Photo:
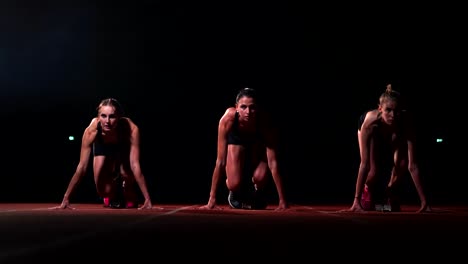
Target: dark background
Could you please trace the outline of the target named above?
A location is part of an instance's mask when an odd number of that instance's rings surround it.
[[[2,121],[0,202],[60,202],[78,162],[82,131],[96,114],[95,109],[100,100],[111,96],[121,101],[127,113],[141,128],[142,166],[154,203],[203,203],[207,201],[216,154],[217,123],[227,107],[232,106],[238,90],[244,87],[257,88],[280,125],[282,136],[280,159],[288,197],[293,203],[319,203],[352,202],[359,160],[356,132],[358,116],[364,111],[377,106],[378,98],[388,82],[406,96],[417,118],[421,164],[429,194],[434,203],[465,203],[464,188],[467,182],[464,167],[465,124],[466,60],[465,19],[460,8],[430,5],[410,6],[329,6],[270,1],[264,2],[137,1],[122,3],[108,1],[3,1],[0,10],[0,110]],[[98,201],[90,171],[72,197],[72,202]],[[419,202],[408,174],[405,195],[406,202]],[[218,200],[224,202],[225,187],[221,184]],[[276,201],[275,190],[271,184],[272,201]],[[436,144],[436,138],[444,138],[443,144]],[[70,134],[76,137],[75,141],[68,141]]]

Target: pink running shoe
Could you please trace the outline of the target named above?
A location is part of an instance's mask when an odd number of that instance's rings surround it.
[[[110,207],[110,201],[109,197],[104,197],[103,199],[104,207]]]
[[[131,201],[127,201],[126,204],[126,208],[136,208],[138,207],[138,203],[136,202]]]
[[[361,198],[361,205],[365,211],[370,211],[375,210],[371,197],[367,183],[364,187],[364,189]]]

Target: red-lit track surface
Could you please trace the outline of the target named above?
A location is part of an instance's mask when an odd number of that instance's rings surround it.
[[[340,260],[365,261],[363,257],[382,260],[442,260],[446,262],[464,256],[468,239],[468,206],[433,206],[433,212],[416,214],[417,206],[403,206],[401,212],[340,213],[350,205],[292,205],[288,211],[275,211],[273,204],[266,210],[234,210],[222,204],[222,210],[200,210],[198,205],[156,205],[161,208],[149,210],[103,208],[101,204],[73,204],[75,210],[50,210],[58,204],[0,204],[0,263],[92,263],[104,261],[108,263],[165,263],[188,261],[208,263],[282,261],[308,263]]]

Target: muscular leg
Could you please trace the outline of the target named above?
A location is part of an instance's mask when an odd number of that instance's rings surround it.
[[[387,193],[388,203],[391,207],[390,211],[400,211],[400,201],[399,196],[400,186],[401,180],[405,173],[407,169],[408,164],[407,153],[407,149],[403,146],[399,146],[394,153],[394,164],[389,182],[387,186]]]
[[[115,160],[111,158],[104,156],[95,156],[93,162],[93,171],[96,188],[98,195],[103,198],[107,198],[111,199],[115,198],[115,186],[114,177],[116,176],[115,165]]]
[[[267,201],[264,192],[266,191],[264,190],[268,179],[267,175],[268,171],[268,166],[266,161],[260,161],[257,166],[254,172],[252,179],[255,189],[252,204],[252,208],[255,209],[265,209],[267,206]]]
[[[263,189],[265,186],[268,179],[267,176],[268,171],[268,167],[265,147],[261,144],[257,144],[252,148],[250,164],[251,163],[252,164],[252,168],[254,168],[253,173],[252,181],[254,184],[256,190]]]
[[[254,172],[254,174],[252,178],[252,181],[254,185],[256,190],[263,189],[265,186],[268,179],[267,177],[268,167],[267,163],[264,161],[263,161],[259,163],[258,164]]]
[[[123,193],[127,208],[134,208],[138,207],[138,202],[135,183],[136,182],[133,174],[128,163],[123,163],[120,167],[120,173],[122,177],[123,181]]]
[[[251,174],[253,171],[252,182],[254,187],[252,201],[252,209],[265,209],[267,206],[267,200],[265,196],[265,188],[267,183],[269,170],[267,160],[266,153],[266,149],[263,144],[257,143],[250,150],[249,155],[249,161],[251,169]]]
[[[240,145],[228,145],[226,163],[226,174],[227,178],[226,181],[226,185],[229,191],[230,191],[228,199],[230,206],[238,209],[242,208],[242,203],[240,195],[242,179],[242,174],[244,166],[244,162],[245,148]]]
[[[369,156],[370,162],[370,168],[365,180],[365,184],[361,198],[361,206],[366,210],[374,210],[375,205],[375,201],[374,201],[376,197],[374,197],[377,189],[376,176],[378,171],[378,167],[376,161],[376,154],[378,154],[376,150],[376,143],[374,138],[370,138],[370,152]],[[360,135],[360,131],[358,131],[358,140],[360,151],[361,153],[362,145]]]
[[[226,182],[227,188],[231,191],[240,191],[242,178],[242,173],[244,165],[244,147],[240,145],[228,145],[228,151],[226,163],[226,175],[227,177]]]

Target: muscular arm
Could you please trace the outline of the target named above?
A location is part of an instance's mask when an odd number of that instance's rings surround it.
[[[234,120],[235,114],[235,108],[228,108],[225,112],[221,118],[218,125],[217,150],[217,156],[214,170],[212,175],[212,179],[209,199],[208,204],[204,207],[211,209],[215,207],[216,203],[216,194],[219,183],[220,177],[225,173],[227,150],[227,136],[228,132],[231,128]]]
[[[142,208],[148,208],[152,207],[151,199],[148,191],[146,181],[142,172],[140,164],[140,134],[138,126],[134,124],[131,120],[127,118],[127,120],[129,123],[131,132],[130,135],[130,157],[129,155],[130,166],[133,173],[136,181],[145,199],[145,202]]]
[[[364,187],[365,182],[368,174],[370,170],[370,152],[371,145],[370,143],[373,132],[374,127],[378,119],[378,111],[371,111],[366,114],[366,116],[359,132],[358,130],[358,138],[360,150],[360,162],[356,184],[355,188],[355,192],[353,204],[351,208],[352,211],[359,210],[357,211],[363,210],[360,201]]]
[[[97,134],[97,125],[98,119],[94,118],[84,132],[82,138],[80,155],[80,159],[74,174],[71,179],[68,186],[63,198],[62,205],[63,208],[67,207],[69,203],[69,198],[73,192],[79,182],[86,173],[88,166],[90,154],[91,154],[92,146]]]
[[[370,144],[371,128],[363,126],[358,134],[359,139],[361,143],[360,154],[361,159],[359,167],[354,199],[356,204],[356,202],[360,203],[360,200],[365,182],[368,173],[370,169]]]
[[[420,175],[420,171],[417,160],[415,156],[415,133],[414,129],[410,123],[405,124],[406,129],[405,133],[406,133],[408,152],[408,169],[409,171],[420,199],[421,205],[420,211],[424,211],[429,210],[425,193],[424,192],[423,186]]]
[[[286,200],[284,190],[282,178],[280,174],[280,171],[278,167],[278,162],[277,157],[276,148],[267,147],[267,152],[268,166],[272,174],[273,179],[277,190],[279,200],[279,204],[278,209],[284,209],[289,207]]]
[[[146,200],[150,200],[150,196],[147,188],[145,179],[141,169],[140,162],[140,136],[139,129],[134,123],[130,121],[131,126],[130,145],[130,166],[132,171],[145,199]]]
[[[279,139],[278,130],[270,126],[270,124],[266,124],[263,130],[264,136],[266,140],[266,150],[268,166],[272,174],[272,177],[274,181],[278,195],[279,200],[279,204],[278,209],[285,209],[289,207],[285,197],[285,193],[283,185],[283,181],[278,163],[278,158],[277,154]]]

